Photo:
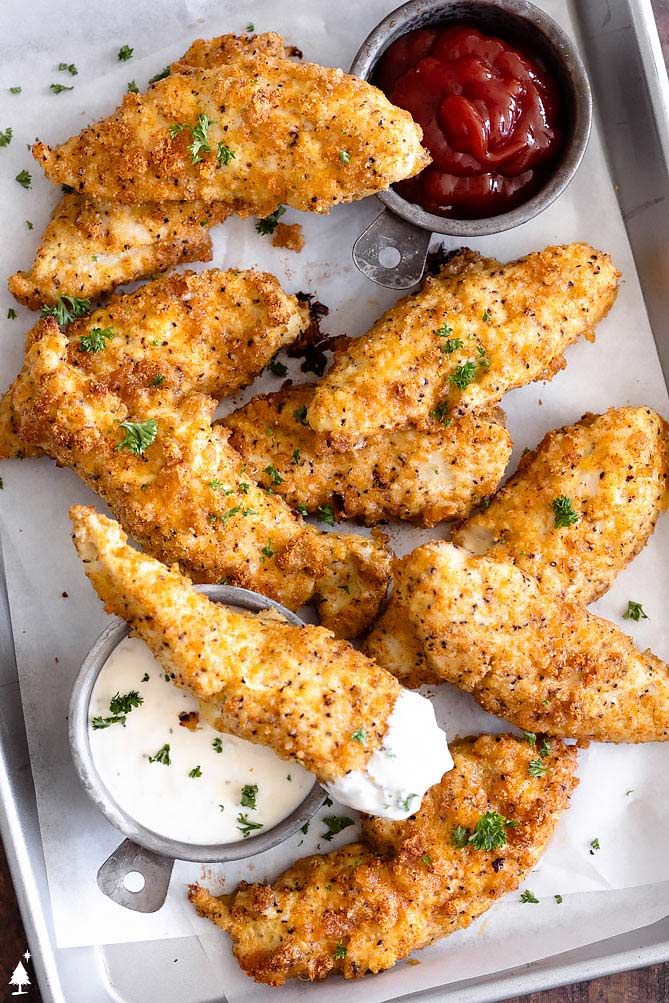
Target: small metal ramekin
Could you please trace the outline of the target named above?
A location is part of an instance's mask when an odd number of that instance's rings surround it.
[[[228,862],[249,857],[274,847],[298,831],[314,814],[323,802],[324,792],[317,780],[302,803],[277,825],[258,834],[227,844],[191,844],[155,833],[132,818],[112,796],[102,781],[95,766],[90,743],[89,710],[91,695],[99,674],[114,649],[130,632],[128,625],[116,617],[98,637],[84,661],[73,686],[69,711],[69,741],[74,765],[85,791],[112,825],[121,831],[127,838],[102,865],[98,873],[98,884],[102,891],[116,902],[136,911],[154,912],[164,903],[174,859],[201,862]],[[195,586],[211,600],[244,610],[256,612],[268,609],[275,610],[290,623],[301,626],[301,619],[275,601],[248,590],[222,585]],[[128,873],[137,871],[144,877],[144,888],[130,892],[125,883]]]
[[[430,238],[433,232],[460,237],[479,237],[510,229],[526,222],[547,208],[568,186],[581,162],[589,139],[592,119],[592,96],[585,68],[575,45],[566,33],[551,17],[527,0],[409,0],[382,20],[365,39],[353,62],[350,72],[364,79],[370,78],[383,52],[398,38],[415,29],[451,21],[466,22],[533,47],[556,77],[565,101],[569,129],[559,162],[544,186],[523,204],[505,213],[482,219],[451,219],[432,214],[404,199],[392,188],[376,196],[387,208],[356,241],[353,250],[354,263],[372,282],[392,288],[408,288],[421,279]],[[379,258],[389,247],[402,256],[396,266],[384,267]]]

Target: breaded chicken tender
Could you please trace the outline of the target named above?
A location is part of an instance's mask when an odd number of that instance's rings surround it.
[[[9,290],[18,301],[35,311],[43,305],[54,305],[62,295],[91,299],[112,291],[116,286],[149,276],[179,263],[211,260],[212,248],[209,228],[225,219],[228,213],[216,203],[207,204],[202,202],[129,205],[97,202],[83,195],[66,194],[55,208],[43,235],[30,271],[18,271],[8,279]]]
[[[403,299],[379,318],[368,333],[350,343],[318,386],[307,416],[310,426],[318,432],[330,434],[334,444],[343,450],[372,434],[427,422],[432,413],[441,419],[487,409],[499,402],[506,392],[539,379],[549,379],[565,365],[564,350],[581,336],[594,340],[594,327],[608,312],[616,297],[619,276],[609,256],[582,242],[570,245],[549,247],[506,265],[466,250],[457,255],[418,292]]]
[[[338,69],[294,63],[277,52],[276,36],[264,47],[260,35],[250,44],[227,43],[223,58],[214,45],[203,43],[184,57],[204,65],[194,67],[181,60],[177,72],[153,85],[145,94],[127,94],[119,108],[108,118],[93,125],[55,149],[38,141],[32,151],[50,181],[66,184],[96,199],[132,203],[199,200],[220,202],[230,213],[265,216],[282,204],[313,212],[328,212],[333,205],[370,196],[399,180],[417,174],[431,159],[421,145],[422,131],[407,112],[392,105],[379,89]]]
[[[312,513],[329,504],[338,514],[373,525],[385,520],[406,520],[430,527],[445,519],[464,518],[481,500],[497,488],[511,455],[512,443],[500,412],[487,415],[467,415],[446,427],[434,419],[426,430],[411,427],[370,436],[359,449],[338,453],[330,447],[327,436],[316,433],[300,418],[313,401],[314,385],[286,387],[277,393],[255,397],[245,406],[224,419],[223,424],[232,431],[230,442],[242,456],[253,479],[281,494],[292,507],[300,506]]]
[[[645,545],[660,514],[668,505],[669,457],[666,422],[649,407],[616,407],[601,415],[588,414],[576,424],[549,432],[534,452],[525,453],[515,474],[493,499],[489,507],[469,518],[453,535],[452,542],[476,554],[485,554],[496,561],[511,561],[538,581],[542,590],[585,605],[607,592],[616,576]]]
[[[192,693],[202,704],[206,717],[217,729],[272,748],[281,758],[297,760],[323,782],[332,782],[349,771],[360,770],[381,745],[401,687],[394,677],[323,627],[302,627],[237,612],[196,592],[188,578],[131,548],[119,524],[81,505],[70,509],[74,543],[90,580],[108,612],[123,617],[147,645],[176,684]],[[361,728],[365,735],[364,743],[352,738]]]
[[[248,478],[239,455],[228,445],[226,432],[210,425],[217,401],[196,392],[186,397],[167,385],[135,387],[132,380],[114,387],[69,361],[69,340],[49,318],[44,335],[27,352],[25,366],[12,391],[17,436],[29,448],[39,447],[63,466],[70,467],[107,502],[124,527],[150,553],[169,564],[176,561],[199,582],[218,582],[225,578],[276,599],[293,610],[314,599],[324,624],[342,635],[356,635],[372,622],[386,593],[389,576],[389,556],[381,542],[357,536],[322,533],[304,523],[280,498],[259,488]],[[119,371],[113,377],[121,384]]]
[[[298,861],[272,883],[241,884],[234,893],[217,897],[199,885],[191,885],[189,896],[199,914],[210,918],[232,937],[234,953],[242,969],[256,981],[279,987],[289,978],[320,980],[337,971],[350,979],[387,969],[408,954],[468,925],[504,894],[516,889],[540,859],[576,785],[577,748],[556,743],[546,761],[546,775],[534,778],[529,774],[529,764],[536,752],[526,741],[507,735],[485,736],[453,742],[455,766],[427,795],[420,811],[405,822],[366,821],[363,841]],[[462,848],[453,844],[455,827],[468,840]]]
[[[488,711],[523,729],[560,737],[611,742],[648,742],[669,740],[669,667],[652,653],[638,651],[631,639],[613,624],[588,612],[583,606],[546,595],[536,581],[511,564],[472,555],[445,542],[433,542],[420,547],[395,564],[391,616],[382,619],[368,639],[364,649],[408,686],[447,681],[470,693]],[[405,623],[405,634],[412,632],[415,640],[405,647],[393,630],[395,622]]]
[[[135,388],[165,385],[185,394],[196,391],[220,398],[236,392],[259,374],[277,351],[298,338],[310,323],[308,306],[284,292],[275,276],[251,270],[213,270],[175,274],[145,284],[132,294],[114,296],[106,305],[67,326],[68,362],[96,378],[105,387],[121,394],[128,384]],[[16,382],[0,405],[0,457],[26,455],[26,446],[17,435],[13,404]],[[51,318],[39,322],[27,333],[27,349],[51,330]]]

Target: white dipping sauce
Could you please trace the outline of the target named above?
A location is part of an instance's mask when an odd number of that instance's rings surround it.
[[[442,778],[454,765],[448,747],[445,733],[438,727],[432,702],[416,692],[402,689],[390,716],[382,747],[371,755],[364,770],[351,771],[325,787],[330,795],[339,802],[371,815],[393,820],[404,820],[419,810],[424,794]]]
[[[89,735],[94,762],[102,782],[121,807],[137,822],[159,834],[193,844],[224,844],[242,840],[244,823],[239,816],[263,828],[250,830],[249,837],[263,833],[280,822],[302,802],[313,786],[315,778],[296,763],[281,760],[270,749],[215,730],[200,715],[197,730],[192,731],[180,724],[179,714],[198,710],[197,700],[165,679],[165,673],[141,638],[127,637],[116,647],[103,667],[93,689],[89,711]],[[97,730],[91,724],[93,717],[111,717],[110,702],[117,693],[122,696],[135,690],[144,701],[127,714],[125,725],[118,722]],[[256,809],[242,805],[242,788],[257,785]],[[148,759],[168,744],[170,765]],[[199,771],[201,776],[189,776],[190,771]]]

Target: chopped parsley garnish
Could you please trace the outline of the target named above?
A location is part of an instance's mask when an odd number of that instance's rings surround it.
[[[308,516],[309,512],[306,506],[301,503],[297,503],[296,509],[299,514],[302,518],[306,518]]]
[[[533,746],[536,746],[537,738],[536,734],[528,731],[524,731],[523,736],[528,743]]]
[[[432,859],[430,855],[426,853],[422,855],[421,860],[424,865],[428,866],[432,863]]]
[[[246,32],[254,32],[255,30],[255,25],[251,22],[247,24],[246,28]]]
[[[535,778],[541,778],[545,776],[547,771],[547,767],[541,758],[530,760],[528,768],[529,775]]]
[[[435,335],[440,338],[448,338],[453,333],[453,329],[446,321],[442,326],[435,331]],[[453,339],[458,341],[459,343],[457,347],[462,347],[462,342],[457,339]]]
[[[521,893],[520,900],[523,903],[528,903],[536,904],[540,903],[532,891],[526,889]]]
[[[458,366],[450,376],[449,381],[460,390],[464,390],[467,387],[476,379],[477,369],[476,363],[469,361]]]
[[[307,409],[305,405],[301,405],[293,411],[293,418],[301,424],[306,425]]]
[[[22,93],[22,87],[20,86],[14,86],[9,88],[9,93],[15,95]]]
[[[216,155],[218,164],[222,166],[227,166],[231,161],[231,160],[236,158],[236,153],[223,142],[219,141],[217,145],[217,151]]]
[[[97,353],[105,349],[108,343],[114,336],[114,332],[112,328],[104,328],[94,327],[89,333],[80,337],[79,344],[79,349],[84,352]]]
[[[598,838],[594,838],[590,844],[590,855],[594,855],[595,851],[601,850],[600,842]]]
[[[484,323],[488,323],[490,321],[491,317],[491,316],[488,310],[487,309],[483,311],[482,319]]]
[[[554,899],[557,904],[561,904],[563,903],[563,899],[562,895],[558,894],[554,894]]]
[[[451,423],[451,419],[447,417],[448,411],[448,403],[445,401],[437,405],[429,414],[438,421],[446,428]]]
[[[345,958],[347,954],[347,948],[343,943],[338,943],[335,948],[334,955],[333,955],[336,960],[341,960]]]
[[[270,558],[275,555],[272,547],[271,538],[266,545],[261,549],[261,553],[266,557]]]
[[[463,826],[459,825],[454,827],[451,833],[451,842],[454,847],[461,849],[465,847],[469,840],[469,830]]]
[[[166,78],[170,75],[171,71],[170,65],[167,65],[158,73],[152,77],[149,81],[149,85],[153,84],[161,80]]]
[[[507,843],[506,827],[515,825],[495,810],[484,814],[477,822],[473,832],[467,841],[476,849],[489,851],[503,847]]]
[[[346,150],[339,150],[339,158],[342,163],[346,165],[350,164],[350,153]]]
[[[74,76],[78,75],[78,71],[76,65],[72,63],[68,64],[64,62],[58,63],[58,70],[62,72],[67,72],[71,75]]]
[[[148,673],[145,673],[141,680],[141,682],[145,682],[149,681],[149,677],[150,678]]]
[[[571,501],[567,496],[560,496],[552,500],[552,507],[554,515],[554,528],[565,528],[575,524],[579,521],[579,515],[575,510]]]
[[[55,305],[51,306],[43,305],[40,312],[42,317],[47,316],[53,316],[61,327],[84,315],[90,311],[91,303],[90,299],[79,298],[65,295],[59,297]]]
[[[335,526],[335,517],[333,508],[331,504],[325,504],[318,507],[315,513],[317,519],[331,526]]]
[[[283,482],[283,478],[279,473],[274,465],[271,464],[264,468],[264,472],[269,476],[271,480],[274,485],[279,485]]]
[[[285,364],[275,359],[274,359],[269,363],[269,368],[272,374],[278,377],[283,377],[288,373],[287,367]]]
[[[52,83],[50,86],[50,90],[55,94],[59,94],[65,91],[69,91],[73,90],[73,86],[65,86],[61,84],[56,83]]]
[[[217,491],[223,489],[225,483],[216,478],[212,478],[208,483],[208,485],[212,490]]]
[[[252,785],[243,785],[241,793],[240,804],[244,807],[256,810],[257,808],[256,800],[258,792],[258,784]]]
[[[241,493],[245,495],[249,492],[250,488],[250,484],[245,482],[240,482],[238,485],[238,489]]]
[[[9,308],[7,314],[7,319],[16,319],[17,315],[15,310],[13,309],[15,308]]]
[[[32,230],[33,228],[33,224],[30,220],[26,220],[26,226],[28,230]]]
[[[165,743],[154,755],[148,757],[150,763],[157,762],[164,765],[171,765],[170,752],[170,747],[169,743]]]
[[[193,140],[189,147],[192,163],[195,164],[202,160],[202,154],[211,152],[211,148],[208,142],[207,135],[209,127],[214,123],[204,113],[200,113],[197,117],[196,124],[192,130]]]
[[[7,129],[3,131],[0,131],[0,147],[7,147],[10,143],[12,139],[13,134],[13,130],[11,127],[7,127]]]
[[[188,773],[189,778],[198,778],[202,776],[202,772],[199,764],[192,769]]]
[[[212,742],[212,746],[217,753],[222,753],[223,749],[222,748],[222,740],[220,737],[216,737]]]
[[[540,757],[545,758],[551,754],[552,748],[551,743],[547,739],[543,739],[541,744],[538,749]]]
[[[649,618],[643,609],[642,604],[634,601],[628,601],[627,609],[623,615],[623,618],[638,622],[642,619],[647,619]]]
[[[123,715],[116,715],[107,717],[97,716],[92,719],[92,727],[94,730],[98,730],[106,728],[115,723],[122,723],[125,727],[126,717]]]
[[[94,730],[104,729],[115,723],[120,723],[125,727],[127,715],[131,712],[133,708],[140,706],[143,702],[143,698],[139,695],[137,691],[131,691],[122,696],[118,691],[111,700],[109,706],[110,716],[105,717],[97,716],[92,719],[92,726]]]
[[[119,49],[118,54],[118,61],[125,61],[129,60],[132,56],[134,52],[134,48],[130,47],[126,44]]]
[[[136,455],[142,455],[151,445],[156,439],[158,432],[157,422],[152,417],[142,422],[134,422],[126,421],[122,422],[120,427],[124,430],[124,437],[116,446],[117,450],[126,449]]]
[[[31,189],[32,180],[32,176],[28,171],[24,169],[16,175],[15,179],[23,188],[27,189]]]
[[[301,461],[301,450],[298,448],[294,448],[292,455],[292,463],[296,465],[300,465]]]
[[[273,234],[278,224],[279,219],[286,211],[285,206],[279,205],[275,211],[266,217],[259,219],[256,225],[256,231],[262,235],[268,235]]]
[[[353,732],[350,736],[352,740],[364,745],[366,742],[366,734],[364,729],[360,728]]]
[[[441,350],[446,354],[451,354],[457,350],[461,349],[463,347],[463,343],[460,339],[456,338],[447,338],[441,346]]]
[[[419,796],[416,794],[409,794],[401,801],[400,806],[404,811],[411,811],[410,807],[413,800],[414,800]]]
[[[130,713],[132,709],[139,706],[143,703],[143,699],[137,691],[131,691],[121,696],[118,691],[109,703],[110,711],[112,715],[126,715]]]
[[[327,827],[326,832],[322,834],[322,838],[327,841],[331,841],[335,835],[354,824],[353,819],[347,816],[340,816],[330,815],[324,817],[323,821]]]
[[[157,374],[152,381],[152,385],[156,387],[162,386],[165,381],[165,376],[161,374]]]
[[[260,823],[251,822],[244,814],[239,813],[237,817],[238,827],[244,838],[248,837],[252,831],[261,829],[264,826]]]
[[[132,93],[139,93],[139,88],[134,79],[129,81],[127,85],[127,92]]]

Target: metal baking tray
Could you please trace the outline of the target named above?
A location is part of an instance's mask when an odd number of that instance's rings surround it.
[[[225,996],[196,938],[65,950],[56,948],[16,667],[4,569],[0,567],[0,826],[44,1003],[101,1003],[112,1000],[127,1003],[225,1003]],[[590,74],[610,168],[637,267],[664,375],[669,386],[669,333],[664,320],[669,313],[669,85],[650,0],[568,0],[578,29],[580,46]],[[485,1003],[669,960],[669,916],[650,926],[520,967],[418,993],[404,999],[466,1003]]]

